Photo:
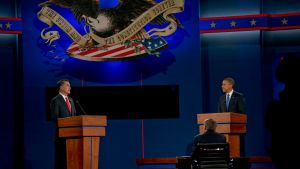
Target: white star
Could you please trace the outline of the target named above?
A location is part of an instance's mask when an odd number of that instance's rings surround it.
[[[4,25],[6,25],[6,29],[11,29],[11,25],[13,25],[8,22],[8,23]]]
[[[216,27],[216,23],[213,22],[210,24],[211,28],[215,28]]]
[[[256,23],[257,21],[253,19],[250,21],[251,26],[256,26]]]
[[[282,21],[281,19],[282,25],[287,25],[288,24],[288,20],[286,20],[285,17]]]
[[[237,23],[234,21],[233,21],[230,23],[231,27],[235,27]]]

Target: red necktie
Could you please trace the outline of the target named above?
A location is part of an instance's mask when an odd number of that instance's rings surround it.
[[[71,106],[67,96],[66,98],[66,103],[71,114],[72,110],[71,112]]]

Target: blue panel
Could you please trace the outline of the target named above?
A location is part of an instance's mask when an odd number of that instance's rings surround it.
[[[13,17],[15,16],[14,13],[15,15],[14,11],[15,7],[14,6],[14,1],[0,0],[0,17]]]
[[[236,0],[228,0],[224,1],[214,0],[207,0],[203,1],[200,1],[200,17],[207,17],[226,16],[246,15],[252,14],[256,14],[260,13],[260,0],[242,0],[244,1]]]
[[[276,0],[272,0],[270,1],[262,1],[263,7],[263,12],[266,13],[277,14],[284,13],[295,12],[299,12],[300,6],[300,4],[298,0],[288,0],[280,1]]]
[[[290,26],[299,26],[300,28],[300,14],[297,16],[287,16],[273,17],[272,19],[271,26],[274,27]]]
[[[145,157],[154,156],[165,156],[172,157],[191,153],[187,150],[194,135],[197,134],[196,113],[201,112],[201,74],[199,70],[201,66],[199,35],[198,20],[198,5],[198,0],[185,1],[185,11],[176,15],[185,28],[178,28],[175,33],[167,37],[162,37],[167,43],[168,47],[161,51],[159,56],[153,55],[121,61],[93,62],[80,60],[66,55],[66,49],[72,44],[72,40],[58,27],[54,25],[50,30],[60,32],[60,40],[48,46],[41,37],[41,31],[48,26],[37,19],[37,13],[40,9],[39,4],[41,0],[33,0],[22,4],[22,12],[23,24],[24,80],[25,114],[24,125],[26,166],[31,169],[52,169],[54,164],[54,140],[55,124],[46,121],[46,109],[50,106],[45,100],[46,88],[55,86],[57,80],[64,78],[70,79],[72,86],[104,86],[127,85],[157,85],[172,84],[179,85],[180,105],[180,119],[154,119],[145,121]],[[99,168],[115,169],[122,168],[138,168],[134,160],[142,156],[142,142],[141,120],[109,120],[106,129],[106,136],[101,138]],[[86,34],[83,25],[77,22],[70,10],[51,5],[60,14],[66,17],[71,24],[76,28],[81,35]],[[110,4],[105,7],[112,7],[116,4]],[[33,99],[36,104],[32,104]],[[43,152],[48,152],[42,156]]]
[[[15,97],[14,90],[14,75],[15,77],[14,63],[16,56],[16,35],[8,35],[0,34],[0,78],[2,82],[0,85],[1,90],[0,105],[1,109],[0,114],[1,118],[0,119],[0,131],[1,135],[0,144],[0,168],[6,169],[12,169],[14,163],[13,158],[14,158],[15,136],[14,112],[15,108],[14,101]]]
[[[6,19],[0,18],[0,32],[4,32],[5,31],[7,33],[14,33],[18,32],[21,33],[22,31],[22,24],[21,20],[17,19]]]
[[[139,164],[138,169],[174,169],[176,168],[176,164],[158,164],[156,165],[140,165]]]
[[[100,8],[112,8],[116,7],[119,3],[119,0],[103,0],[99,1],[100,3]]]
[[[266,16],[262,17],[256,17],[238,18],[234,18],[216,19],[202,20],[199,22],[200,30],[214,30],[212,31],[218,30],[222,30],[239,29],[250,28],[261,27],[265,27],[269,26],[269,21],[270,19]],[[255,21],[255,25],[252,25],[251,22],[253,20]],[[213,27],[212,23],[216,24]]]
[[[264,138],[264,131],[261,129],[264,128],[264,118],[262,115],[264,110],[262,106],[261,87],[261,78],[262,74],[260,69],[261,65],[260,36],[260,31],[248,31],[243,32],[225,33],[205,34],[201,35],[202,45],[203,43],[202,57],[206,57],[207,59],[209,77],[208,82],[210,88],[210,92],[208,98],[210,98],[209,103],[209,112],[216,112],[218,100],[222,94],[221,87],[221,82],[225,77],[230,76],[236,80],[235,90],[244,94],[246,98],[248,121],[247,128],[252,129],[247,131],[246,140],[246,156],[258,154],[262,155],[266,153]],[[252,139],[251,138],[258,137],[262,139]],[[251,83],[249,83],[249,79],[251,79]]]
[[[251,168],[275,168],[276,165],[272,163],[251,163]]]

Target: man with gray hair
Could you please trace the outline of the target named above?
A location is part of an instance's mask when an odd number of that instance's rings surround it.
[[[204,121],[205,133],[201,134],[199,134],[194,137],[193,144],[192,152],[194,151],[199,144],[206,143],[226,143],[226,139],[224,135],[221,134],[216,132],[216,130],[217,124],[215,120],[211,119],[207,119]]]

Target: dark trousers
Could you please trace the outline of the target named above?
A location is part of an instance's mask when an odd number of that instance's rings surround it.
[[[245,157],[246,153],[245,155],[245,135],[241,135],[240,138],[240,157]]]
[[[61,138],[56,138],[55,143],[55,169],[65,169],[67,168],[66,163],[66,140]]]

